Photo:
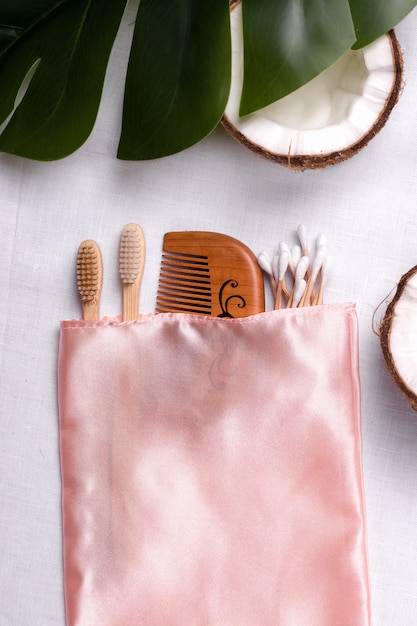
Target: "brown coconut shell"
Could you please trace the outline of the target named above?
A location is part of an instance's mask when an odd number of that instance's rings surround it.
[[[387,308],[385,315],[380,325],[379,334],[381,347],[388,370],[394,382],[406,397],[414,410],[417,410],[417,397],[414,391],[409,388],[402,378],[398,371],[391,352],[390,343],[391,332],[393,316],[396,305],[401,297],[408,282],[417,272],[417,264],[401,277],[394,296]]]
[[[385,125],[402,91],[403,83],[403,74],[404,64],[402,51],[394,30],[390,30],[387,34],[390,40],[395,76],[393,87],[378,118],[372,126],[359,140],[342,150],[325,154],[299,155],[281,154],[270,151],[251,141],[235,127],[226,115],[222,116],[221,124],[228,134],[240,144],[262,158],[273,162],[293,170],[303,171],[308,170],[320,170],[327,166],[337,164],[349,159],[365,147],[381,130]],[[231,11],[235,8],[242,0],[231,1]]]

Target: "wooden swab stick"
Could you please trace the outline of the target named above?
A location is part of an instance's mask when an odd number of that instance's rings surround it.
[[[325,246],[321,246],[318,250],[314,259],[313,260],[311,271],[308,277],[306,290],[302,299],[299,306],[310,306],[313,292],[316,281],[319,274],[327,253],[327,250]]]
[[[306,288],[307,283],[305,279],[300,279],[300,280],[296,282],[294,289],[293,297],[292,302],[292,307],[295,308],[299,306]]]
[[[327,282],[331,261],[330,257],[326,256],[320,271],[320,283],[319,288],[313,302],[314,305],[319,305],[323,304],[324,298],[324,292],[325,286]]]

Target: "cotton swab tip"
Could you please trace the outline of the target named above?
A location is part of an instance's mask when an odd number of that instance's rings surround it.
[[[327,238],[325,234],[324,233],[320,233],[317,237],[316,240],[316,244],[317,248],[321,247],[322,246],[326,246],[327,244]]]
[[[291,259],[295,269],[302,256],[302,252],[301,248],[297,245],[294,245],[291,250]]]
[[[301,300],[305,291],[307,284],[305,280],[306,279],[302,279],[298,281],[297,282],[294,289],[292,304],[292,307],[297,307]]]
[[[297,281],[303,279],[309,267],[310,261],[308,256],[302,256],[299,261],[296,268],[295,280]]]
[[[301,224],[298,227],[297,232],[300,243],[304,254],[307,255],[309,246],[308,247],[307,231],[305,225]]]
[[[272,264],[270,259],[266,252],[263,251],[259,253],[257,260],[260,267],[265,273],[271,276],[273,273]]]
[[[284,279],[284,277],[289,265],[289,256],[288,252],[285,251],[284,250],[278,258],[277,269],[277,276],[280,281]]]
[[[312,263],[311,272],[311,278],[313,283],[317,277],[319,273],[327,256],[327,247],[322,245],[318,249]]]

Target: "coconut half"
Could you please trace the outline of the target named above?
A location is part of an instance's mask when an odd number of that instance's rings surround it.
[[[392,31],[362,49],[348,51],[332,65],[311,81],[287,96],[270,105],[244,117],[239,117],[239,109],[243,80],[243,41],[242,8],[240,1],[232,6],[231,16],[232,50],[232,75],[230,96],[222,121],[223,127],[234,139],[260,156],[295,170],[314,169],[341,162],[351,157],[367,144],[384,126],[400,94],[402,86],[403,60],[398,40]]]
[[[400,280],[394,297],[388,306],[380,327],[380,341],[385,360],[389,371],[394,381],[405,395],[413,408],[417,411],[417,265],[406,273]]]

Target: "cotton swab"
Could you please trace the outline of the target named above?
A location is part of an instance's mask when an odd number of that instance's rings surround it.
[[[305,276],[307,271],[309,267],[309,256],[302,256],[300,260],[297,265],[295,273],[294,286],[287,304],[287,308],[293,306],[293,302],[295,293],[297,290],[297,296],[299,293],[301,280],[305,280]]]
[[[302,255],[310,257],[311,256],[309,243],[307,235],[307,230],[304,224],[300,224],[298,227],[297,232],[301,247]],[[311,268],[309,267],[307,270],[307,280],[310,276]]]
[[[285,275],[287,271],[289,263],[289,256],[288,252],[284,251],[276,258],[278,259],[277,266],[277,287],[274,308],[278,309],[282,308],[282,297],[283,293],[289,299],[289,293],[286,287],[285,282]]]
[[[317,249],[321,247],[322,246],[327,246],[327,238],[324,233],[321,233],[317,236],[316,241],[316,247]]]
[[[329,273],[330,261],[327,250],[327,240],[324,234],[319,234],[315,239],[313,246],[310,250],[306,227],[301,223],[297,229],[299,243],[290,247],[284,240],[279,243],[278,252],[271,260],[266,252],[261,252],[258,256],[258,263],[268,277],[274,298],[274,309],[317,305],[323,303],[323,296]]]
[[[306,287],[307,284],[305,279],[301,279],[295,284],[294,293],[293,291],[292,307],[295,308],[299,306],[304,294]]]
[[[273,296],[275,296],[276,290],[277,287],[271,260],[270,259],[266,252],[263,251],[258,254],[258,263],[260,267],[264,272],[267,276],[270,284],[270,286]]]
[[[323,245],[318,248],[318,249],[316,254],[312,262],[311,271],[307,281],[307,287],[304,295],[301,303],[300,301],[300,306],[309,306],[311,302],[310,302],[313,292],[316,281],[326,257],[327,253],[327,247]]]
[[[290,291],[286,283],[286,275],[289,265],[289,253],[285,251],[280,254],[276,255],[273,260],[273,270],[276,283],[278,284],[280,275],[282,279],[282,293],[288,300],[290,293]]]
[[[298,227],[297,232],[300,243],[303,256],[310,256],[306,227],[302,224],[301,223]]]
[[[291,256],[293,271],[294,278],[295,278],[296,270],[297,267],[299,262],[303,255],[301,249],[298,245],[294,245],[291,250]]]
[[[295,273],[295,268],[292,257],[292,253],[290,247],[283,241],[279,243],[279,253],[280,255],[284,252],[288,253],[289,262],[288,267],[294,277]]]
[[[323,304],[323,297],[325,285],[326,285],[331,265],[331,257],[327,255],[321,268],[320,275],[320,283],[318,291],[314,299],[313,304],[315,305],[319,305]]]

